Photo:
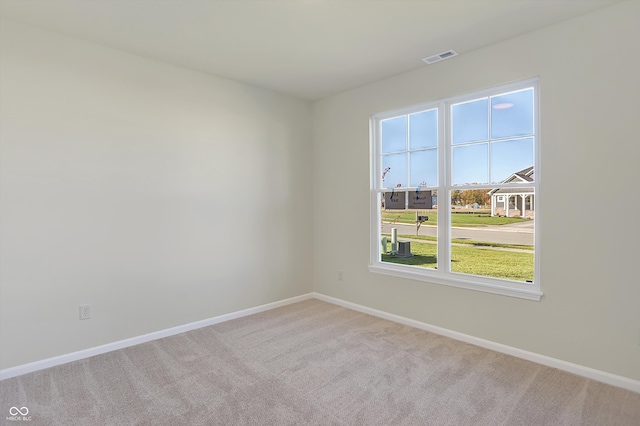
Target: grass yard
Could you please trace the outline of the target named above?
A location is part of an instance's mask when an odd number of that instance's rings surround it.
[[[523,250],[532,250],[535,248],[531,245],[512,244],[502,243],[470,240],[464,239],[455,239],[451,239],[453,244],[465,244],[469,245],[486,247],[503,248],[507,248]],[[413,235],[401,234],[397,237],[413,240],[437,241],[437,237],[418,235]],[[382,236],[387,236],[389,241],[391,234],[387,233],[383,233]]]
[[[452,259],[451,268],[452,272],[486,276],[521,281],[533,280],[534,270],[534,253],[530,253],[461,246],[452,246]],[[411,242],[411,250],[413,257],[401,258],[388,254],[382,254],[382,261],[392,263],[411,265],[428,268],[437,268],[437,245],[430,243]]]
[[[451,217],[452,226],[465,227],[474,227],[492,225],[502,225],[526,221],[531,219],[527,219],[512,217],[491,217],[490,213],[483,212],[479,213],[458,213],[452,212]],[[415,224],[415,210],[384,210],[381,212],[382,222],[393,222],[409,224]],[[428,222],[423,222],[423,226],[429,225],[433,226],[437,225],[438,215],[435,211],[427,211],[426,214],[429,218]],[[421,216],[426,213],[420,212]]]

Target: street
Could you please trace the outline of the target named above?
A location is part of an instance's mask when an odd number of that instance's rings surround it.
[[[452,227],[452,238],[457,239],[465,239],[469,240],[509,244],[534,245],[534,220],[508,225],[493,225],[481,227]],[[416,224],[394,224],[385,222],[382,225],[382,233],[390,233],[392,228],[398,228],[398,235],[416,235]],[[437,226],[434,226],[422,224],[419,231],[419,235],[437,237]]]

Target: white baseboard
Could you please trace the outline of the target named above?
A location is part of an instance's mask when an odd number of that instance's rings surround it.
[[[0,371],[0,380],[6,379],[51,367],[86,358],[112,351],[132,346],[208,326],[273,309],[312,298],[312,293],[302,295],[234,312],[187,324],[138,336],[75,352],[1,370]]]
[[[313,298],[395,322],[431,332],[488,349],[503,353],[582,376],[591,379],[635,392],[640,393],[640,381],[602,371],[483,339],[382,311],[315,292],[251,308],[139,336],[59,356],[5,369],[0,371],[0,381],[32,372],[124,348],[193,330],[295,303]]]
[[[310,294],[313,298],[388,320],[420,329],[485,348],[554,368],[565,371],[607,384],[640,393],[640,381],[602,371],[517,348],[494,342],[411,319],[382,311],[314,292]]]

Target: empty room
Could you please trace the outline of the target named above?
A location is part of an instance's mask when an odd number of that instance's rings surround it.
[[[640,181],[640,2],[636,0],[232,0],[0,0],[0,419],[4,424],[75,425],[640,425],[640,307],[638,189]]]

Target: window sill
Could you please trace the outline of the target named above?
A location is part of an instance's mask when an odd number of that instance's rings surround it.
[[[540,301],[543,293],[536,289],[529,289],[469,280],[462,278],[457,278],[450,276],[445,277],[437,272],[415,267],[390,265],[378,263],[379,264],[369,265],[369,271],[375,273],[409,279],[473,290],[535,301]]]

